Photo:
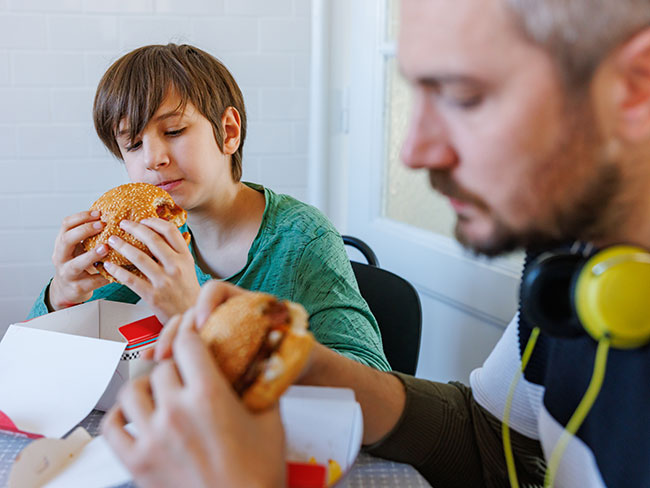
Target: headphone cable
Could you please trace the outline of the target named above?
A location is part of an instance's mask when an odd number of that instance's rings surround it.
[[[594,369],[588,387],[579,404],[569,420],[552,452],[549,464],[545,474],[544,487],[547,488],[552,486],[558,469],[561,458],[570,440],[577,432],[587,416],[600,392],[604,378],[610,342],[609,335],[599,341],[594,364]],[[516,386],[526,367],[531,356],[540,332],[539,328],[535,327],[532,331],[523,353],[520,369],[511,382],[504,410],[502,425],[502,435],[504,451],[510,484],[511,488],[519,488],[510,436],[509,419]]]
[[[570,439],[576,434],[592,407],[601,389],[605,375],[608,353],[610,345],[610,340],[609,336],[605,336],[599,341],[594,364],[594,368],[589,385],[585,393],[578,406],[569,420],[558,441],[552,453],[545,477],[544,487],[552,487],[555,476],[559,467],[560,461]]]
[[[519,488],[510,436],[510,429],[508,423],[516,386],[526,367],[531,356],[540,332],[539,326],[532,329],[532,330],[523,353],[520,368],[511,382],[504,410],[502,425],[502,436],[504,452],[510,484],[511,488]]]

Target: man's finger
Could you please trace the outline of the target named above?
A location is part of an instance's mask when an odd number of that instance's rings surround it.
[[[155,367],[151,374],[151,388],[155,404],[159,406],[169,400],[173,400],[174,396],[179,394],[182,383],[175,364],[173,360],[167,359]]]
[[[150,361],[154,360],[154,357],[155,347],[150,347],[148,348],[140,351],[139,358],[139,359],[144,360]]]
[[[178,336],[173,345],[173,353],[179,373],[184,384],[187,388],[197,388],[203,390],[215,391],[216,395],[225,401],[229,398],[235,400],[236,396],[234,391],[219,369],[215,360],[208,348],[195,331],[189,328],[184,328],[179,331]]]
[[[127,422],[122,411],[119,407],[113,407],[103,418],[101,424],[101,431],[109,444],[120,459],[124,462],[133,448],[136,441],[134,438],[125,428]]]
[[[164,327],[156,342],[152,358],[157,361],[159,361],[171,357],[172,351],[172,344],[176,336],[178,328],[182,320],[183,316],[179,314],[171,318]]]
[[[139,432],[144,432],[155,409],[151,390],[150,386],[149,377],[143,376],[132,381],[125,386],[120,393],[118,400],[121,409],[126,419],[134,423]]]
[[[201,287],[201,292],[194,308],[196,309],[196,325],[200,328],[205,322],[214,309],[232,297],[246,293],[247,291],[234,285],[227,283],[213,280],[208,282]]]
[[[194,307],[190,307],[182,316],[182,319],[179,326],[179,330],[189,329],[194,331],[198,330],[196,326],[196,312]]]
[[[256,418],[258,423],[258,427],[264,432],[269,433],[268,438],[284,438],[284,430],[280,413],[279,402],[277,402],[270,408],[263,412],[256,414]]]

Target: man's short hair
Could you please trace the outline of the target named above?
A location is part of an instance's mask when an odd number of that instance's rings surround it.
[[[224,135],[220,123],[225,110],[232,105],[239,113],[241,120],[241,132],[239,149],[231,157],[231,171],[234,181],[240,181],[242,173],[242,154],[246,131],[246,114],[242,93],[233,76],[221,62],[209,54],[193,46],[170,44],[164,45],[151,45],[142,47],[128,53],[111,65],[102,78],[98,86],[94,102],[93,115],[96,130],[103,143],[118,159],[122,159],[116,136],[120,120],[126,119],[129,140],[133,140],[145,127],[170,92],[175,92],[181,99],[179,109],[184,109],[187,102],[191,102],[203,116],[211,122],[217,144],[222,152]]]
[[[550,52],[557,62],[560,71],[568,88],[580,88],[589,82],[600,62],[619,45],[645,27],[650,25],[650,2],[646,0],[505,0],[507,5],[515,15],[527,37]]]

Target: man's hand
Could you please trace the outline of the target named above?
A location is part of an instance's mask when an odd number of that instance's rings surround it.
[[[191,313],[194,314],[194,319],[196,327],[200,329],[214,309],[229,299],[240,294],[251,293],[244,289],[228,283],[217,281],[209,281],[202,287],[197,301]],[[142,352],[141,357],[149,360],[154,359],[159,361],[168,358],[172,356],[172,346],[177,334],[180,323],[177,319],[169,322],[163,329],[153,348],[148,349]]]
[[[117,455],[133,475],[137,484],[144,487],[271,486],[285,486],[285,471],[284,438],[278,407],[261,414],[252,414],[244,406],[218,368],[216,363],[196,332],[194,311],[190,310],[183,317],[177,316],[168,324],[178,331],[173,346],[173,359],[164,360],[155,368],[150,377],[143,377],[128,384],[121,393],[117,405],[105,416],[102,426],[103,433]],[[126,422],[133,422],[137,432],[135,438],[124,429]]]
[[[376,442],[392,430],[402,414],[405,404],[405,391],[401,381],[393,375],[379,371],[345,357],[317,343],[312,350],[311,356],[298,382],[304,385],[343,387],[354,389],[357,401],[361,404],[364,420],[364,429],[363,444],[371,444]],[[215,308],[234,296],[250,292],[225,282],[211,281],[203,286],[197,302],[188,314],[192,314],[195,326],[201,327]],[[172,320],[163,330],[154,349],[150,349],[140,356],[147,359],[163,360],[172,356],[172,346],[180,325],[179,320]]]

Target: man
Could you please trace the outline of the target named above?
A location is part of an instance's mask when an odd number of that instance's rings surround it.
[[[575,239],[589,242],[597,248],[623,243],[650,249],[650,27],[650,2],[637,0],[597,3],[587,0],[401,0],[400,68],[415,91],[414,115],[402,155],[407,166],[429,171],[432,186],[449,197],[458,217],[456,232],[460,241],[479,252],[494,255],[517,246],[547,248]],[[204,485],[230,482],[230,486],[282,485],[281,432],[277,411],[254,417],[243,409],[191,328],[201,325],[212,308],[242,290],[213,283],[205,286],[194,310],[168,324],[170,332],[181,327],[173,346],[174,361],[164,360],[149,379],[139,380],[127,388],[103,427],[107,437],[141,485],[173,484],[173,475]],[[353,387],[364,412],[364,442],[375,453],[415,465],[434,486],[504,486],[508,484],[501,438],[501,423],[509,385],[518,371],[529,325],[514,319],[482,368],[472,373],[471,389],[459,384],[442,384],[370,370],[318,345],[302,381],[311,384]],[[601,395],[579,433],[568,446],[555,478],[559,486],[650,486],[649,347],[612,352]],[[569,340],[541,337],[530,365],[535,367],[515,391],[510,421],[516,471],[521,484],[540,484],[558,433],[576,407],[590,379],[581,374],[593,364],[596,343],[588,337]],[[140,436],[135,440],[122,428],[126,420],[135,422]],[[169,344],[162,340],[157,352],[162,357]]]

